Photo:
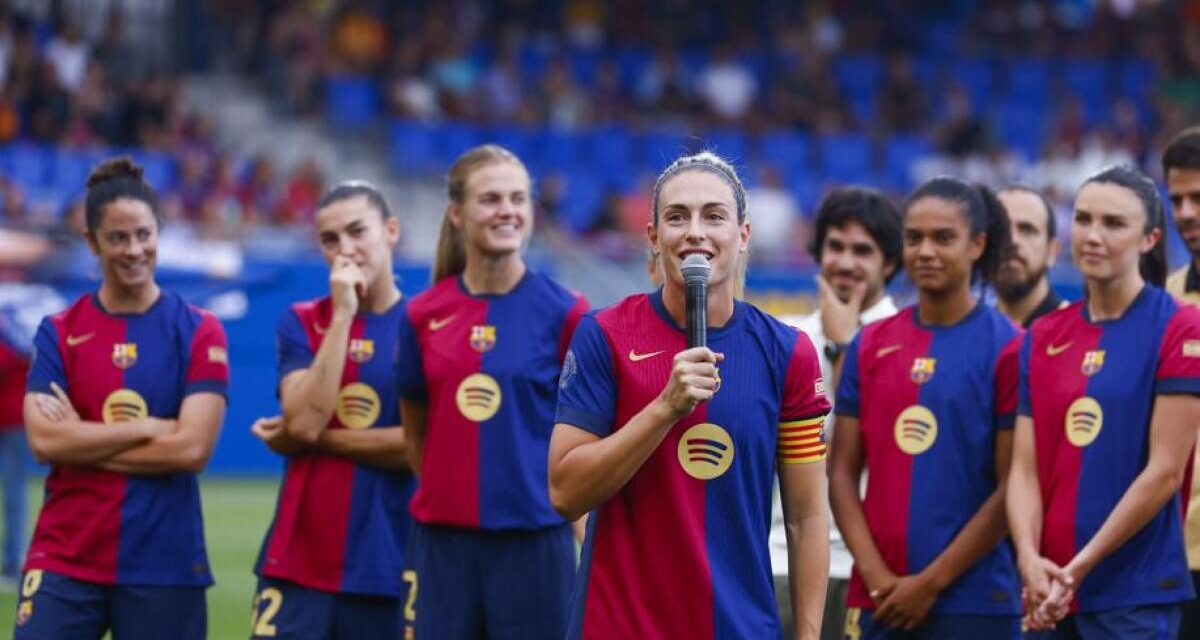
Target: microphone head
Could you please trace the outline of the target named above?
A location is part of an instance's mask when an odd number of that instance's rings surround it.
[[[711,271],[711,266],[708,260],[702,255],[698,253],[692,253],[687,256],[682,263],[681,270],[685,284],[690,285],[698,284],[707,285]]]

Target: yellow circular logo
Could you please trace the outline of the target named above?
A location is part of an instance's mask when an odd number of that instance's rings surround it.
[[[357,382],[344,386],[339,393],[336,414],[339,421],[346,428],[355,430],[369,428],[374,424],[380,414],[381,402],[373,387],[363,383]]]
[[[1086,396],[1077,399],[1069,406],[1066,414],[1065,427],[1067,438],[1073,445],[1081,448],[1090,445],[1097,438],[1101,430],[1103,422],[1103,412],[1098,402],[1092,398]]]
[[[148,417],[148,406],[141,395],[130,389],[117,389],[109,394],[104,401],[102,412],[103,421],[108,424],[129,421]]]
[[[894,429],[894,436],[898,447],[904,452],[910,455],[917,455],[923,453],[933,446],[938,434],[938,427],[936,418],[929,409],[920,405],[912,405],[903,410],[896,419]]]
[[[702,480],[711,480],[724,474],[731,465],[735,454],[733,441],[725,429],[712,423],[701,423],[690,428],[685,432],[680,440],[677,451],[679,461],[684,470],[693,477]]]
[[[467,377],[459,384],[456,394],[457,406],[464,417],[476,422],[480,422],[490,419],[498,410],[501,404],[502,396],[500,386],[493,377],[482,373],[476,373]]]

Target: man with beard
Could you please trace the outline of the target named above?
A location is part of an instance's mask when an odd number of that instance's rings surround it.
[[[1032,188],[1016,185],[1000,191],[997,196],[1005,208],[1011,223],[1012,253],[1000,266],[994,285],[998,299],[997,308],[1015,323],[1027,329],[1035,319],[1066,304],[1050,286],[1047,276],[1049,268],[1057,258],[1062,245],[1056,236],[1056,222],[1052,206],[1044,196]]]
[[[816,347],[828,397],[834,397],[836,378],[834,369],[857,331],[865,324],[895,315],[897,308],[885,287],[899,269],[902,249],[902,221],[899,209],[882,194],[866,188],[849,187],[833,191],[819,206],[815,217],[813,238],[809,251],[820,267],[818,309],[810,314],[779,318],[806,333]],[[852,560],[840,533],[831,524],[829,581],[821,636],[823,640],[843,637],[846,595]],[[788,594],[786,534],[777,491],[774,501],[770,539],[772,566],[785,637],[794,637]]]
[[[1191,258],[1187,264],[1169,276],[1166,285],[1167,291],[1183,302],[1200,306],[1200,208],[1200,127],[1191,127],[1178,134],[1164,150],[1162,158],[1163,172],[1177,230],[1186,245]],[[1190,497],[1185,525],[1185,540],[1192,580],[1196,587],[1200,589],[1200,473],[1200,456],[1198,454],[1191,478]],[[1200,601],[1193,600],[1184,604],[1179,638],[1200,637]]]

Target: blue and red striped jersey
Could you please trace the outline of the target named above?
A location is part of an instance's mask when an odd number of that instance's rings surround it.
[[[566,347],[577,322],[587,308],[587,301],[539,273],[528,270],[512,291],[503,295],[469,295],[460,277],[446,277],[429,290],[413,298],[401,320],[400,361],[420,364],[401,368],[399,390],[404,398],[427,400],[428,410],[420,483],[410,507],[413,517],[421,523],[496,530],[541,528],[565,522],[550,506],[547,470],[557,384]]]
[[[410,520],[407,509],[417,481],[411,473],[382,469],[325,453],[296,455],[288,461],[272,525],[265,538],[256,567],[257,575],[287,580],[306,587],[330,592],[393,596],[400,596]],[[359,313],[351,325],[336,407],[327,429],[365,429],[400,425],[396,386],[397,368],[415,365],[397,360],[397,332],[407,303],[400,301],[383,314]],[[293,305],[282,317],[277,332],[280,381],[291,373],[311,366],[332,317],[332,301],[327,297]]]
[[[214,315],[185,303],[179,295],[164,291],[148,311],[138,314],[106,313],[95,294],[84,295],[68,309],[43,320],[37,332],[27,390],[50,394],[52,381],[65,390],[82,420],[111,423],[149,417],[176,419],[185,396],[205,391],[225,395],[228,379],[228,355],[224,330]],[[199,586],[213,583],[204,544],[200,497],[195,473],[131,475],[78,466],[54,465],[46,481],[46,497],[27,556],[26,570],[41,569],[100,584]]]
[[[829,410],[816,354],[808,338],[746,303],[736,301],[733,315],[724,327],[708,329],[708,346],[727,357],[719,366],[721,385],[713,398],[676,423],[652,455],[620,491],[592,512],[583,555],[569,638],[778,638],[780,631],[767,543],[776,464],[824,461],[823,417]],[[583,319],[574,336],[561,381],[557,420],[604,437],[618,430],[655,399],[668,382],[675,354],[686,348],[685,334],[666,313],[660,293],[633,295],[614,306]]]
[[[1019,330],[997,310],[980,303],[964,318],[952,326],[923,326],[914,306],[864,328],[849,347],[838,387],[835,414],[858,418],[868,478],[863,508],[872,538],[891,572],[901,576],[918,573],[938,557],[996,489],[995,442],[998,429],[1011,429],[1015,419]],[[1020,614],[1020,582],[1010,544],[1003,542],[941,592],[932,610],[941,614],[1010,615]],[[872,609],[876,607],[856,567],[852,573],[848,596],[848,606]]]
[[[1037,320],[1024,340],[1020,354],[1020,413],[1033,418],[1037,465],[1044,515],[1041,552],[1062,567],[1093,537],[1148,462],[1150,424],[1157,394],[1200,394],[1200,311],[1179,303],[1161,289],[1147,284],[1120,318],[1098,322],[1091,321],[1084,300]],[[1194,597],[1184,546],[1179,498],[1177,494],[1136,534],[1094,568],[1078,588],[1073,610],[1088,612],[1116,608],[1180,602]]]

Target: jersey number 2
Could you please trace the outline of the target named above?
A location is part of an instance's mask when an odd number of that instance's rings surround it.
[[[274,637],[277,633],[277,627],[272,623],[281,608],[283,600],[283,594],[279,589],[271,587],[264,590],[254,598],[254,602],[251,621],[252,633],[255,637]],[[267,602],[265,608],[260,612],[260,606],[263,602]]]
[[[417,597],[418,585],[417,573],[413,570],[405,570],[402,575],[403,581],[409,583],[409,587],[404,609],[405,620],[411,622],[416,620],[416,613],[415,606]]]

